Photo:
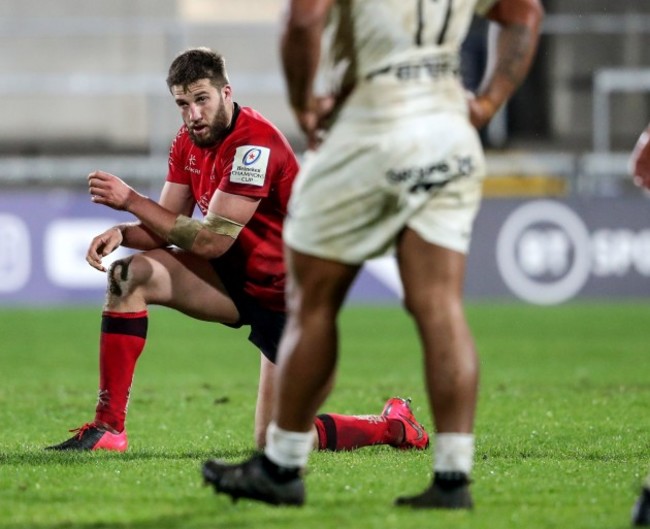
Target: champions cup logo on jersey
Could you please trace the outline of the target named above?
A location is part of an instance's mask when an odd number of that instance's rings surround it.
[[[243,162],[245,166],[249,166],[253,164],[260,158],[261,154],[261,150],[258,148],[252,148],[244,155],[244,159]]]
[[[232,171],[230,175],[230,182],[245,184],[260,186],[264,185],[270,152],[269,148],[258,146],[247,145],[238,147],[233,158]]]

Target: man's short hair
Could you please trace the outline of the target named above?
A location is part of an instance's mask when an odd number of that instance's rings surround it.
[[[228,84],[229,84],[228,76],[226,70],[224,57],[208,48],[204,47],[199,47],[186,50],[177,56],[169,67],[168,76],[166,81],[170,92],[173,86],[182,86],[185,90],[192,84],[202,79],[208,79],[212,85],[219,89]]]

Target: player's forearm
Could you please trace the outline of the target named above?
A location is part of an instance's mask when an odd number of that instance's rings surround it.
[[[317,17],[303,17],[291,12],[287,20],[281,42],[281,56],[291,107],[297,111],[304,111],[308,109],[311,100],[314,81],[320,57],[320,36],[324,22]]]
[[[132,249],[144,251],[166,246],[167,242],[163,239],[155,234],[143,224],[138,222],[134,223],[127,223],[116,226],[120,231],[122,235],[122,241],[121,246]]]
[[[149,231],[149,241],[158,243],[155,247],[169,244],[173,244],[204,259],[214,259],[222,256],[232,245],[243,225],[225,219],[213,218],[209,214],[203,222],[180,214],[174,213],[146,197],[137,194],[129,200],[126,209],[140,220],[143,231],[139,232],[140,242],[147,242],[146,236],[143,232]]]
[[[152,244],[154,248],[165,245],[170,232],[174,226],[176,220],[177,214],[173,213],[147,197],[134,192],[126,205],[125,210],[129,212],[139,219],[140,223],[138,230],[133,229],[132,233],[127,235],[123,231],[123,236],[129,237],[128,243],[142,245]],[[128,247],[139,249],[145,249],[138,246],[130,246]]]
[[[488,67],[482,83],[477,95],[489,101],[495,112],[509,99],[525,78],[529,71],[537,48],[541,23],[543,16],[542,10],[531,7],[519,16],[512,19],[498,20],[491,24],[489,39],[489,54]]]

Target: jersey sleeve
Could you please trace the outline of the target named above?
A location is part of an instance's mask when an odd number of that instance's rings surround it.
[[[190,175],[185,169],[182,161],[184,160],[183,151],[185,143],[184,138],[185,127],[182,127],[178,132],[171,145],[168,160],[168,172],[166,180],[169,182],[190,185]]]
[[[475,7],[475,12],[483,17],[487,13],[498,0],[478,0]]]
[[[221,158],[221,171],[223,175],[219,185],[220,190],[228,193],[258,198],[263,198],[268,196],[273,183],[282,171],[283,161],[285,157],[284,147],[280,142],[274,141],[272,137],[255,136],[241,143],[234,143],[228,147]]]

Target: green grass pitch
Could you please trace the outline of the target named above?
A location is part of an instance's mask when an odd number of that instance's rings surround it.
[[[253,417],[259,357],[246,338],[246,332],[195,321],[165,309],[151,309],[149,340],[137,368],[128,418],[130,448],[127,454],[93,453],[72,454],[43,452],[43,446],[68,438],[68,430],[92,418],[96,396],[99,310],[87,308],[41,310],[1,309],[0,314],[0,529],[93,529],[238,528],[249,529],[324,528],[585,529],[629,527],[629,513],[641,482],[650,469],[650,303],[609,303],[538,307],[516,304],[470,304],[467,310],[481,356],[481,390],[476,429],[477,436],[473,491],[476,507],[473,512],[415,512],[392,507],[394,496],[418,492],[429,483],[431,453],[399,451],[388,447],[372,447],[349,453],[313,453],[307,478],[308,502],[304,508],[275,508],[243,500],[235,504],[202,486],[198,467],[207,458],[215,456],[236,461],[252,453]],[[421,359],[412,323],[398,307],[347,307],[341,317],[342,351],[336,388],[322,411],[355,414],[378,413],[389,396],[412,396],[417,417],[431,430],[420,367]]]

